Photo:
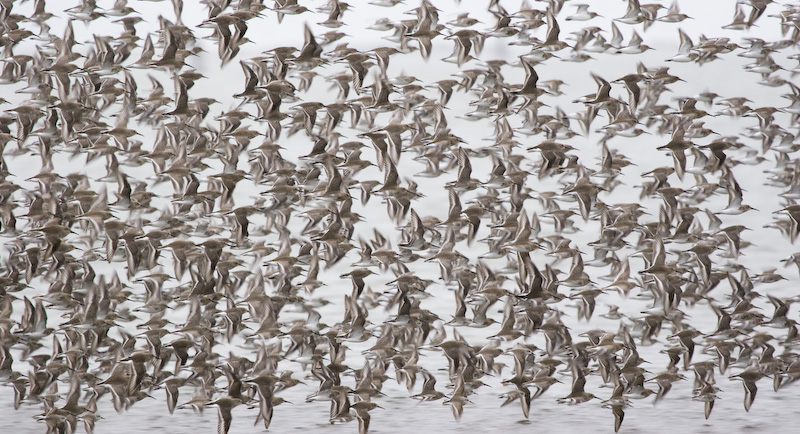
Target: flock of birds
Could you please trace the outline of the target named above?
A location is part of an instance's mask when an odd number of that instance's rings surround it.
[[[660,402],[680,380],[693,382],[691,400],[702,402],[707,420],[720,393],[718,378],[742,381],[745,411],[752,408],[759,384],[779,392],[800,378],[798,319],[789,309],[800,297],[776,267],[800,264],[800,252],[771,269],[753,270],[744,259],[755,233],[778,232],[793,243],[800,231],[800,163],[791,156],[799,149],[800,90],[787,63],[800,41],[800,5],[778,5],[769,0],[738,0],[728,29],[744,33],[755,26],[780,26],[782,40],[691,36],[679,28],[688,17],[677,7],[629,0],[623,17],[601,17],[584,4],[555,0],[507,9],[505,0],[482,3],[492,23],[463,14],[445,18],[434,2],[421,0],[415,8],[396,0],[373,0],[388,17],[367,25],[384,36],[362,51],[349,46],[346,23],[357,27],[359,5],[330,0],[315,12],[293,0],[203,0],[208,15],[197,27],[183,24],[183,0],[173,0],[155,23],[148,23],[124,0],[103,9],[91,0],[63,11],[60,3],[35,0],[23,14],[15,1],[0,0],[1,84],[9,106],[0,117],[0,379],[15,406],[38,406],[48,433],[92,432],[104,399],[121,412],[152,396],[164,396],[169,412],[217,408],[220,434],[228,433],[234,407],[246,406],[265,429],[280,415],[286,388],[306,388],[307,401],[330,401],[329,423],[356,421],[362,434],[385,399],[384,384],[395,380],[414,399],[447,405],[458,420],[476,394],[500,394],[499,406],[517,402],[525,419],[555,383],[572,384],[559,403],[598,405],[611,411],[616,432],[634,398]],[[677,28],[680,49],[665,64],[745,61],[756,87],[778,88],[789,102],[761,108],[744,96],[707,92],[685,97],[667,93],[684,80],[664,66],[617,70],[612,78],[592,73],[597,92],[582,96],[565,93],[578,85],[555,78],[540,81],[537,70],[564,63],[639,55],[650,50],[642,36],[651,25]],[[740,172],[768,166],[770,188],[780,190],[771,209],[756,210],[746,203]],[[202,57],[218,57],[228,77],[241,67],[245,83],[235,95],[210,97],[197,90],[218,87],[195,62]],[[459,71],[428,82],[400,73],[396,64],[412,57],[435,75],[443,62]],[[282,45],[281,24],[294,19],[305,23],[302,46]],[[91,32],[102,22],[117,34],[78,41],[76,26]],[[746,212],[769,216],[764,228],[736,223]],[[503,59],[489,59],[486,44],[523,53]],[[729,119],[729,131],[712,131],[709,119]],[[580,31],[562,34],[559,23],[584,22]],[[613,296],[635,303],[635,311],[605,302]],[[642,173],[635,163],[644,159],[664,164]],[[663,356],[664,363],[639,357],[641,347]],[[268,49],[249,59],[241,55],[254,44]],[[641,140],[635,156],[617,148]],[[437,47],[452,47],[452,55],[436,60]],[[557,102],[566,99],[580,109],[570,114]],[[615,328],[591,328],[598,316]]]

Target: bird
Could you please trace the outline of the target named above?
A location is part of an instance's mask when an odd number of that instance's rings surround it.
[[[731,6],[732,21],[716,21],[717,7],[686,14],[678,6],[627,0],[624,15],[583,3],[563,12],[563,1],[478,4],[383,0],[355,4],[332,0],[312,6],[295,0],[204,2],[203,19],[189,20],[182,0],[159,4],[84,0],[64,11],[39,0],[1,3],[0,230],[0,386],[14,392],[8,415],[24,431],[36,423],[53,432],[104,429],[103,404],[125,413],[144,400],[165,401],[169,415],[217,407],[219,433],[229,432],[234,413],[267,429],[282,426],[323,431],[328,422],[362,434],[404,416],[391,409],[404,400],[437,401],[475,431],[499,421],[474,415],[518,402],[526,420],[542,400],[583,406],[557,408],[555,415],[611,410],[616,433],[638,398],[699,414],[710,420],[715,401],[731,395],[713,375],[743,382],[745,414],[753,407],[759,379],[771,377],[774,392],[787,397],[799,377],[795,276],[776,267],[800,263],[800,254],[790,255],[800,229],[800,165],[795,160],[800,90],[793,82],[799,8],[763,0],[742,0]],[[299,396],[292,404],[304,417],[294,418],[275,407]],[[10,416],[16,409],[34,410],[33,419]],[[569,392],[559,393],[565,372],[572,378]],[[654,33],[677,36],[671,47]],[[141,428],[152,428],[154,418],[142,417]],[[197,419],[187,429],[201,429],[208,421]],[[84,37],[89,25],[105,33]]]
[[[730,376],[730,379],[737,379],[742,381],[745,390],[744,399],[744,408],[748,413],[755,399],[758,388],[757,389],[756,382],[764,376],[764,375],[758,365],[750,365],[740,373]]]
[[[230,396],[223,396],[208,402],[205,405],[212,406],[217,406],[218,410],[218,426],[217,430],[218,434],[227,434],[230,428],[232,421],[232,409],[243,403],[242,399]]]
[[[571,369],[573,379],[571,393],[565,397],[557,399],[557,403],[566,403],[570,405],[581,404],[596,398],[594,394],[585,391],[586,379],[581,367],[577,364],[573,363]]]

